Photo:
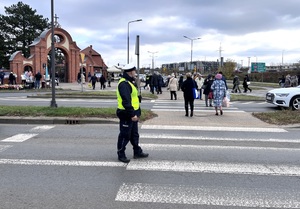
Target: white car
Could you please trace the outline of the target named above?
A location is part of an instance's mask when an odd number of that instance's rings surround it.
[[[278,106],[286,108],[291,108],[294,110],[300,110],[300,85],[296,87],[284,88],[274,89],[270,91],[266,94],[266,102],[271,103]]]

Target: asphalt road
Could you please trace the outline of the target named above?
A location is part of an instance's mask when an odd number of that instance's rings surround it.
[[[149,158],[141,160],[132,160],[128,165],[117,161],[116,150],[116,141],[118,133],[118,125],[9,125],[0,126],[0,166],[1,180],[0,195],[0,208],[108,208],[121,209],[155,208],[159,209],[172,208],[205,208],[300,208],[300,168],[299,164],[300,154],[300,141],[297,130],[272,127],[261,129],[246,127],[234,130],[229,128],[221,130],[216,127],[207,127],[200,130],[182,126],[181,130],[171,129],[163,125],[155,128],[146,124],[140,124],[140,137],[142,149],[150,154]],[[127,148],[127,156],[132,159],[132,149],[130,143]]]

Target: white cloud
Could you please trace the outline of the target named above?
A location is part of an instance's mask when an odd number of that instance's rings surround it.
[[[297,62],[300,58],[300,47],[298,41],[300,34],[300,15],[298,9],[300,5],[300,1],[292,0],[255,0],[251,1],[231,0],[176,0],[154,0],[150,1],[128,0],[100,1],[90,0],[81,1],[77,0],[54,0],[55,12],[59,17],[59,22],[65,30],[69,32],[73,39],[81,49],[90,45],[102,55],[108,65],[127,62],[127,27],[130,20],[143,19],[143,21],[130,24],[130,60],[136,61],[134,44],[136,35],[140,35],[140,66],[149,66],[152,61],[151,54],[147,51],[155,52],[155,60],[156,66],[166,63],[173,62],[189,61],[191,49],[189,40],[185,39],[183,35],[190,37],[201,37],[201,39],[193,42],[193,60],[211,60],[216,61],[219,57],[220,42],[223,50],[222,55],[226,59],[232,59],[240,63],[242,59],[245,67],[248,63],[248,56],[253,61],[257,60],[261,62],[274,63],[288,62]],[[50,1],[23,0],[23,2],[36,9],[38,13],[50,19]],[[17,2],[10,0],[3,0],[0,4],[0,13],[4,14],[4,6],[8,7]]]

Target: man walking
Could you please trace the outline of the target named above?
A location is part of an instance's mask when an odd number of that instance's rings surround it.
[[[138,121],[141,114],[140,101],[137,87],[134,85],[136,72],[136,67],[132,64],[128,64],[122,69],[124,70],[122,78],[119,81],[117,89],[117,93],[118,107],[116,113],[120,120],[119,124],[120,132],[118,137],[117,148],[118,160],[125,163],[129,163],[130,161],[126,156],[125,151],[127,143],[128,145],[129,140],[133,147],[133,154],[135,159],[140,158],[146,158],[149,154],[143,152],[139,144]]]

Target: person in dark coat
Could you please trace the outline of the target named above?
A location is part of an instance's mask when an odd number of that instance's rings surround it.
[[[105,84],[106,80],[103,74],[102,74],[100,78],[100,89],[105,89]]]
[[[154,94],[154,88],[157,93],[158,94],[159,94],[158,89],[158,82],[159,82],[157,73],[155,73],[157,72],[153,73],[151,81],[151,87],[152,85],[151,93]]]
[[[247,93],[248,89],[251,93],[252,91],[253,90],[249,88],[250,79],[249,79],[248,75],[245,75],[243,82],[244,93]]]
[[[91,77],[90,81],[91,79],[93,90],[95,90],[95,85],[97,81],[97,79],[96,74],[95,74]]]
[[[180,90],[183,82],[183,75],[180,75],[178,83],[178,90]]]
[[[10,85],[14,85],[16,83],[14,83],[16,79],[12,71],[9,75],[9,83]]]
[[[203,84],[205,87],[203,93],[205,96],[205,101],[206,107],[208,107],[208,103],[209,101],[209,106],[212,107],[212,98],[208,98],[208,96],[211,91],[211,86],[213,82],[213,77],[210,73],[206,79],[205,79]]]
[[[162,94],[162,90],[163,82],[164,84],[163,78],[161,74],[158,74],[158,87],[157,94]]]
[[[193,115],[194,105],[194,99],[193,88],[199,89],[198,88],[197,84],[192,78],[191,72],[186,74],[186,79],[182,84],[181,89],[183,92],[184,99],[185,111],[186,112],[185,116],[189,117],[188,116],[189,111],[188,106],[190,106],[191,114],[190,112],[190,117],[194,116]]]

